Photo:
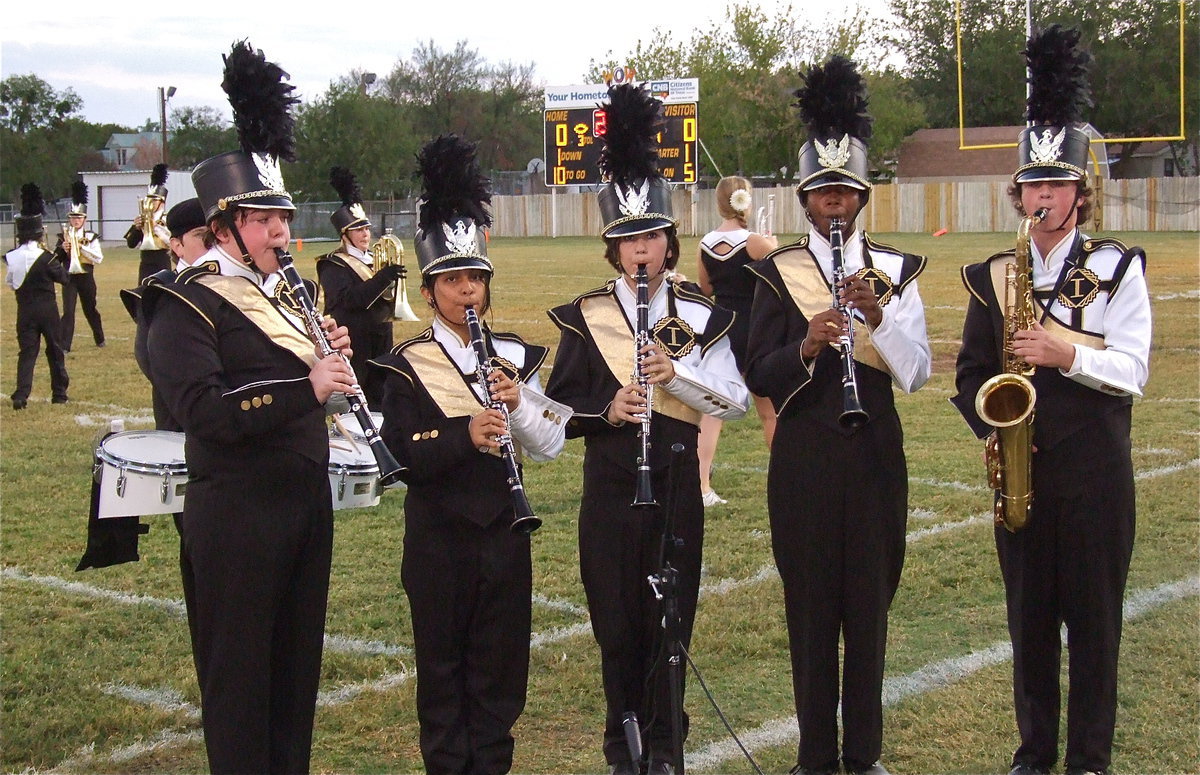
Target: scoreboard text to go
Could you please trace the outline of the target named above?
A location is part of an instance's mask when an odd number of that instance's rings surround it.
[[[598,161],[606,128],[605,112],[598,108],[545,109],[545,136],[546,184],[550,186],[573,185],[592,185],[601,183]],[[696,181],[696,162],[698,146],[697,103],[677,103],[663,105],[664,126],[659,139],[659,168],[664,178],[673,183],[692,183]]]

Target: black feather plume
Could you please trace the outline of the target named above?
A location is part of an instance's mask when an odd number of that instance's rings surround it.
[[[598,163],[599,168],[606,179],[624,188],[645,179],[661,178],[658,168],[658,135],[663,125],[660,110],[662,103],[643,88],[631,82],[610,87],[608,91],[608,102],[599,106],[606,111],[606,132]]]
[[[815,65],[807,73],[802,75],[804,85],[794,92],[800,117],[811,137],[825,139],[839,137],[848,134],[865,142],[870,138],[872,119],[869,114],[865,83],[851,60],[840,55],[834,55],[823,65]]]
[[[486,205],[491,203],[490,181],[482,173],[476,155],[476,145],[454,134],[439,136],[425,144],[417,155],[417,174],[421,177],[423,189],[419,220],[420,227],[426,232],[457,217],[470,217],[479,225],[486,227],[493,223]]]
[[[81,180],[77,180],[72,183],[71,196],[73,204],[82,206],[88,204],[88,189],[85,183]]]
[[[20,216],[27,218],[44,215],[45,210],[44,199],[39,187],[34,183],[27,183],[22,185],[21,190],[21,203]]]
[[[291,95],[295,87],[285,82],[290,76],[276,64],[267,61],[263,53],[252,48],[246,40],[233,43],[231,52],[224,56],[225,68],[222,87],[228,96],[234,114],[234,123],[242,150],[248,153],[264,153],[285,161],[295,161],[294,118],[291,113],[291,107],[300,101]]]
[[[168,165],[164,163],[160,163],[155,165],[152,170],[150,181],[150,185],[156,187],[165,185],[168,177]]]
[[[333,166],[330,170],[330,184],[339,195],[343,204],[348,206],[362,201],[361,187],[358,182],[356,176],[347,168],[340,166]]]
[[[1093,106],[1088,75],[1093,56],[1079,44],[1081,32],[1075,28],[1067,28],[1054,24],[1030,37],[1024,52],[1029,70],[1030,95],[1027,102],[1026,119],[1032,123],[1065,126],[1082,122],[1085,111]]]

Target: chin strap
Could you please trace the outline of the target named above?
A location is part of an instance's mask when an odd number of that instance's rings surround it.
[[[227,210],[223,212],[223,217],[241,253],[239,258],[246,266],[265,278],[268,275],[256,266],[236,226],[234,212],[234,210]]]

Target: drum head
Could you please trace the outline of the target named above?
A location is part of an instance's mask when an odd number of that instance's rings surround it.
[[[117,466],[128,465],[174,469],[179,468],[186,470],[184,451],[184,434],[170,431],[129,431],[110,435],[102,441],[97,454],[103,460]]]
[[[349,441],[342,439],[331,440],[329,470],[335,472],[343,468],[350,472],[361,473],[378,473],[378,467],[373,455],[365,442],[357,442],[357,451],[353,450]]]

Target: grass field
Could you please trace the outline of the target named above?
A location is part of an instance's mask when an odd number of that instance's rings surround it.
[[[132,357],[133,327],[116,294],[135,283],[137,254],[113,247],[97,274],[109,347],[94,349],[81,312],[69,365],[71,403],[51,406],[45,358],[39,364],[29,409],[18,413],[0,403],[0,591],[0,686],[3,692],[0,771],[122,772],[200,772],[207,767],[200,733],[197,689],[182,610],[175,531],[168,517],[150,517],[140,563],[73,573],[84,546],[91,456],[97,432],[119,416],[130,429],[152,427],[149,390]],[[897,773],[1005,773],[1016,741],[1001,582],[994,552],[979,446],[948,402],[965,303],[958,267],[1013,244],[1009,234],[950,235],[936,239],[921,235],[877,235],[932,258],[920,284],[935,362],[933,377],[920,392],[897,400],[905,427],[911,486],[907,561],[892,612],[887,668],[884,763]],[[1114,767],[1120,773],[1200,772],[1200,579],[1197,508],[1200,479],[1200,362],[1197,337],[1200,290],[1197,234],[1118,234],[1147,248],[1155,327],[1149,386],[1134,408],[1134,461],[1138,476],[1138,533],[1129,581]],[[725,425],[712,483],[730,503],[707,511],[705,578],[691,653],[715,696],[766,772],[786,772],[795,761],[795,731],[781,587],[772,565],[765,501],[766,454],[757,418]],[[313,754],[314,772],[391,773],[420,771],[408,607],[399,582],[403,494],[389,491],[378,508],[338,511],[327,640]],[[527,710],[517,726],[516,772],[575,773],[604,771],[600,740],[604,703],[577,565],[576,528],[582,445],[576,440],[552,463],[527,466],[526,488],[545,526],[534,536],[534,636]],[[493,241],[495,326],[552,346],[558,338],[544,311],[608,277],[598,239]],[[693,679],[689,679],[689,768],[699,772],[750,773]],[[7,289],[0,296],[0,378],[6,397],[15,382],[14,300]],[[296,261],[307,276],[315,275],[311,259],[328,247],[309,244]],[[695,239],[685,239],[682,270],[694,274]],[[398,339],[421,330],[427,322],[395,324]]]

